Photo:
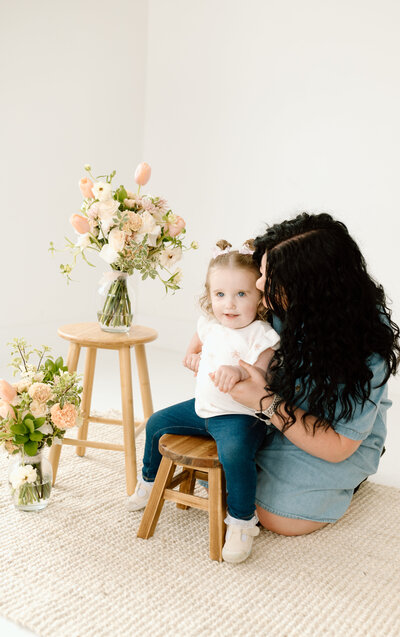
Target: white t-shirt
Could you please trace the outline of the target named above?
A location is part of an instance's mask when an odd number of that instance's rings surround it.
[[[279,336],[268,322],[257,320],[244,328],[234,329],[223,326],[215,320],[201,316],[198,321],[197,332],[202,344],[202,349],[195,391],[195,410],[198,416],[204,418],[228,414],[246,414],[255,415],[253,410],[237,402],[227,393],[221,392],[214,384],[209,376],[209,372],[214,372],[222,365],[238,365],[239,358],[250,364],[254,364],[262,352],[269,348],[279,349]]]

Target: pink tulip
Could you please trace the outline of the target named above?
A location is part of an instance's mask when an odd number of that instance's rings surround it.
[[[17,395],[17,393],[14,387],[4,379],[0,379],[0,398],[7,402],[7,403],[11,403]]]
[[[143,162],[138,165],[135,172],[135,182],[140,186],[144,186],[149,181],[151,174],[151,169],[150,165],[145,162]]]
[[[9,417],[13,418],[15,421],[15,414],[13,409],[9,403],[1,399],[0,404],[0,418],[5,419]]]
[[[77,214],[73,214],[70,218],[70,222],[75,230],[80,234],[84,234],[90,231],[90,227],[89,223],[87,219],[81,215]]]
[[[185,227],[186,223],[182,217],[178,216],[176,216],[174,222],[169,224],[168,225],[168,232],[171,237],[175,237],[180,234]]]
[[[93,183],[90,179],[86,178],[81,178],[79,183],[79,187],[83,196],[84,197],[90,199],[94,199],[94,195],[92,190],[93,184]]]

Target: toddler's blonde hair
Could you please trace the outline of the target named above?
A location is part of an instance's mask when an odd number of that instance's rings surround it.
[[[219,254],[210,260],[208,267],[204,291],[199,300],[200,307],[208,315],[213,316],[212,306],[210,296],[210,291],[209,280],[212,269],[216,267],[232,267],[244,269],[253,272],[259,276],[259,268],[257,264],[254,260],[252,254],[243,254],[237,250],[230,251]],[[255,320],[266,320],[268,312],[262,302],[262,294],[260,291],[260,300],[257,309]],[[215,245],[222,250],[233,247],[227,240],[220,240]],[[254,244],[253,239],[249,239],[242,245],[254,251]]]

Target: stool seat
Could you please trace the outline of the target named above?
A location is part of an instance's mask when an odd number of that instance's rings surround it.
[[[159,448],[162,458],[137,535],[140,538],[147,539],[153,535],[156,526],[163,506],[166,500],[177,503],[177,508],[186,509],[191,506],[208,512],[209,520],[209,549],[210,559],[222,561],[222,550],[225,534],[226,494],[225,478],[222,466],[218,459],[216,443],[213,439],[195,436],[185,436],[170,434],[164,434],[159,441]],[[196,479],[204,479],[208,481],[208,497],[201,497],[194,494],[194,490]],[[176,467],[183,467],[181,471],[174,476]],[[174,488],[179,486],[179,492]]]
[[[160,439],[159,448],[161,454],[171,459],[176,464],[189,467],[214,468],[220,466],[217,451],[216,442],[212,439],[194,436],[187,436],[166,434]]]
[[[108,349],[117,350],[122,348],[150,342],[155,340],[158,335],[155,329],[143,326],[137,325],[132,326],[129,332],[123,333],[114,333],[103,331],[100,327],[98,323],[92,322],[78,323],[64,325],[58,329],[58,335],[63,338],[73,343],[77,343],[81,346],[86,347],[95,347],[103,349]]]

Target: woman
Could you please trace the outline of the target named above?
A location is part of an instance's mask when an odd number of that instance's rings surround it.
[[[387,397],[387,380],[396,372],[399,361],[399,328],[391,319],[383,288],[369,277],[363,256],[344,224],[325,214],[311,215],[304,213],[293,219],[273,226],[256,239],[256,257],[262,274],[256,285],[264,292],[264,303],[271,312],[270,321],[281,336],[281,346],[271,364],[267,379],[253,367],[242,362],[250,377],[236,385],[230,394],[235,400],[255,410],[261,418],[267,418],[265,444],[258,453],[257,513],[261,524],[269,530],[286,535],[307,534],[339,519],[347,509],[357,485],[377,470],[386,435],[386,411],[391,403]]]

